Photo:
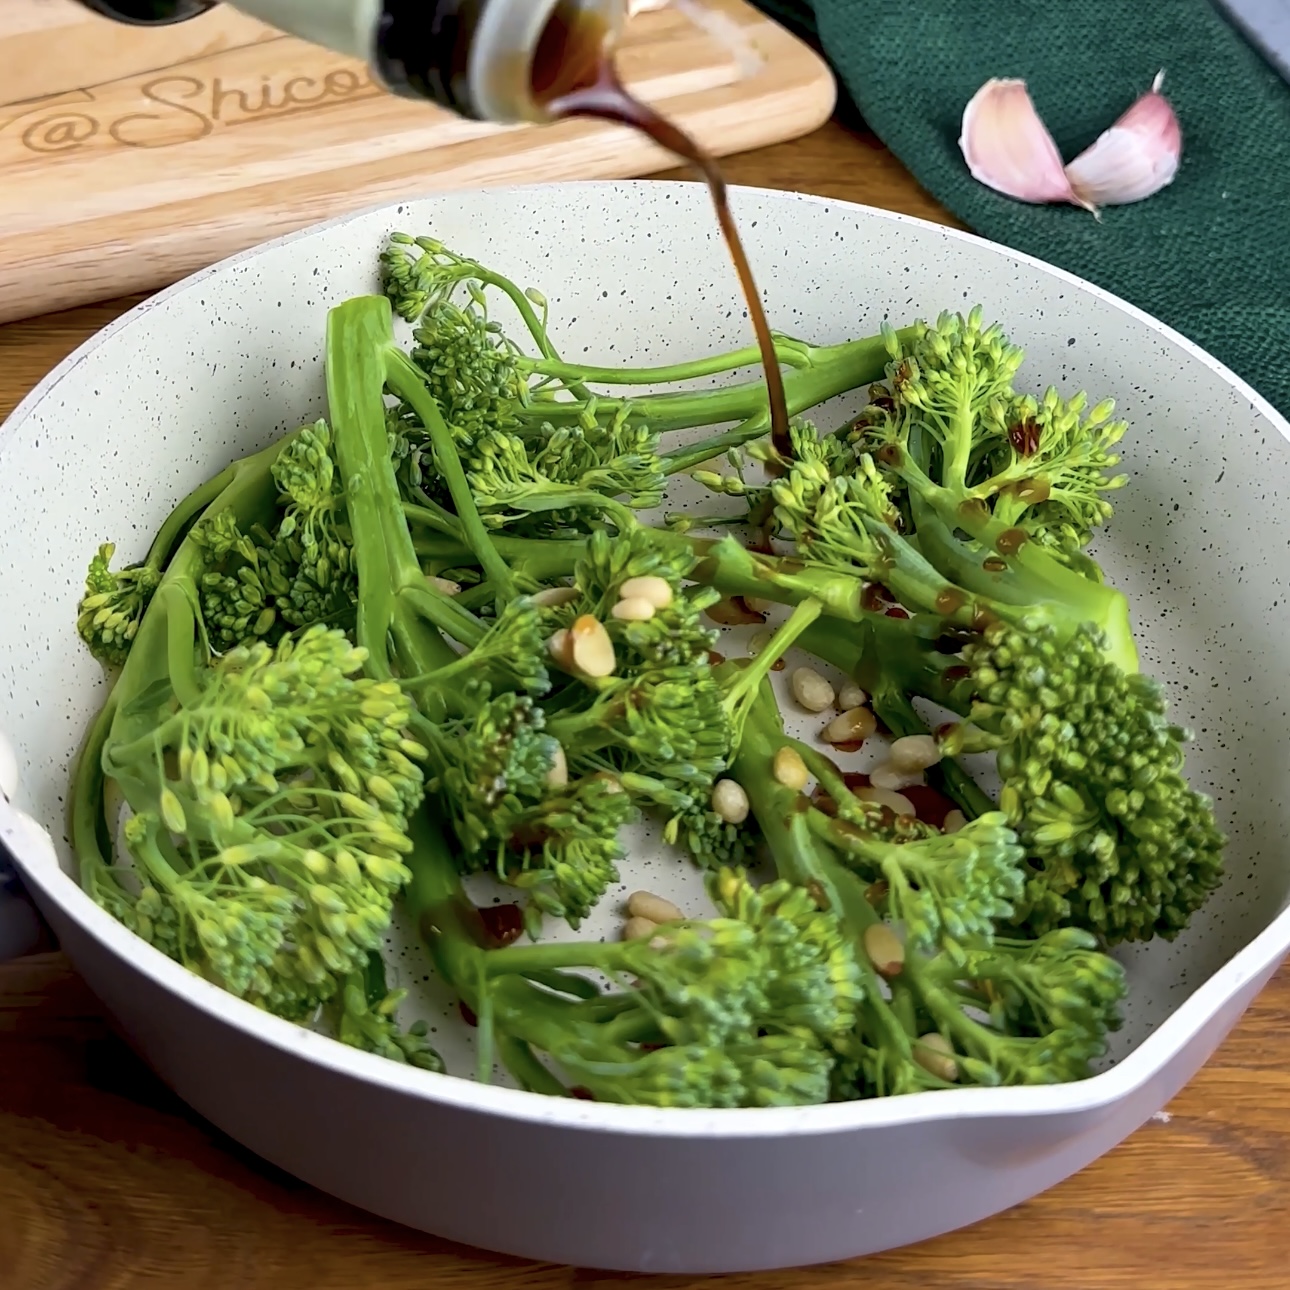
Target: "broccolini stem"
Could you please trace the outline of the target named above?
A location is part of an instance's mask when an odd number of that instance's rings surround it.
[[[535,1056],[529,1044],[506,1035],[499,1035],[497,1039],[497,1051],[503,1063],[526,1091],[551,1096],[568,1097],[568,1089]]]
[[[435,530],[446,536],[460,538],[462,531],[460,522],[455,515],[428,497],[424,497],[420,504],[404,503],[404,516],[410,521]]]
[[[156,598],[164,611],[167,629],[167,661],[171,686],[181,706],[192,707],[200,702],[203,693],[195,654],[197,646],[197,618],[191,598],[183,586],[173,581],[162,587]]]
[[[677,383],[756,366],[761,363],[761,349],[755,345],[726,353],[708,356],[692,361],[657,367],[629,368],[595,367],[550,360],[520,360],[519,367],[522,372],[563,380],[615,386]],[[804,342],[778,333],[774,338],[776,353],[785,365],[796,368],[810,365],[813,347]]]
[[[606,413],[629,403],[631,421],[645,424],[658,433],[735,422],[749,422],[752,418],[764,416],[769,430],[769,405],[764,378],[712,390],[693,392],[668,392],[625,400],[597,399],[598,407]],[[823,347],[806,347],[803,364],[785,375],[785,394],[790,416],[796,416],[830,399],[882,379],[890,358],[885,339],[881,335]],[[521,416],[559,426],[576,422],[586,409],[583,403],[537,402],[521,412]],[[913,328],[897,334],[913,339]]]
[[[586,553],[586,539],[536,538],[520,538],[498,533],[492,536],[493,544],[515,574],[524,573],[540,582],[570,575]],[[456,541],[442,541],[426,537],[414,537],[414,546],[419,555],[448,561],[444,568],[480,563],[462,536],[462,529],[456,517],[445,511],[441,515],[420,505],[404,504],[404,514],[413,524],[423,524]],[[639,523],[632,514],[633,523]]]
[[[396,598],[402,582],[395,552],[387,550],[391,535],[382,512],[389,500],[381,491],[389,459],[384,410],[385,349],[392,326],[388,301],[383,314],[375,308],[374,298],[359,298],[334,309],[328,316],[326,372],[329,404],[337,460],[345,485],[347,511],[354,538],[354,560],[360,589],[356,626],[357,643],[368,652],[368,671],[381,680],[391,676],[386,643],[394,623]],[[421,573],[404,525],[410,563]],[[379,424],[380,454],[386,465],[377,460],[373,437]],[[394,513],[402,524],[401,508]]]
[[[393,393],[404,400],[421,420],[430,437],[437,465],[448,487],[468,544],[474,549],[489,580],[499,592],[499,602],[510,602],[515,592],[509,569],[495,547],[474,503],[474,497],[452,435],[435,401],[426,388],[417,369],[406,356],[391,343],[387,343],[385,350],[387,384]]]
[[[83,885],[89,887],[93,870],[109,866],[113,843],[112,830],[105,816],[105,799],[106,781],[102,761],[117,711],[118,697],[115,689],[93,723],[77,764],[72,791],[71,823],[73,844],[80,863]]]
[[[748,717],[743,741],[732,764],[732,774],[745,790],[767,842],[779,877],[821,894],[829,907],[839,914],[856,940],[856,959],[864,979],[864,1001],[861,1006],[867,1029],[885,1051],[912,1062],[911,1038],[884,999],[882,983],[863,948],[864,930],[882,920],[866,897],[866,884],[831,857],[828,850],[814,835],[807,816],[814,809],[799,791],[783,787],[773,775],[774,752],[787,741],[775,696],[769,683],[764,683]]]
[[[1127,597],[1117,589],[1091,579],[1065,565],[1034,543],[1025,532],[996,520],[983,505],[962,504],[962,495],[934,485],[918,470],[906,475],[920,547],[966,591],[989,600],[999,617],[1018,624],[1030,617],[1045,616],[1066,638],[1088,622],[1107,634],[1107,656],[1126,673],[1137,673],[1139,664]],[[959,528],[980,546],[975,551],[953,536]]]
[[[537,317],[531,297],[508,278],[475,263],[471,266],[474,271],[471,275],[484,285],[497,287],[510,299],[542,354],[545,361],[555,364],[560,364],[560,357],[550,338],[546,323]],[[589,396],[589,392],[584,390],[584,396]]]
[[[661,455],[659,459],[666,474],[672,475],[689,471],[732,449],[737,448],[768,433],[770,421],[769,409],[747,419],[734,428],[680,449]]]
[[[485,623],[460,604],[456,598],[435,590],[428,586],[406,587],[401,594],[403,599],[422,616],[463,645],[472,647],[480,642],[487,630]]]
[[[200,643],[195,632],[192,605],[204,559],[203,553],[188,535],[173,554],[154,599],[145,615],[113,693],[118,700],[117,721],[126,723],[130,701],[155,685],[172,681],[171,664],[177,648],[180,664],[178,684],[183,686],[188,677],[190,692],[196,663],[193,655]],[[231,512],[240,525],[246,526],[271,514],[278,493],[271,469],[291,437],[235,464],[228,485],[207,508],[204,516]],[[180,603],[189,625],[186,664],[183,644],[172,647],[171,605]]]
[[[818,600],[806,600],[796,607],[786,622],[777,630],[769,643],[749,662],[745,663],[732,683],[727,688],[723,704],[731,719],[731,745],[736,747],[742,742],[743,728],[750,708],[757,698],[759,690],[777,663],[819,617],[824,607]]]
[[[955,758],[947,757],[926,773],[931,784],[951,798],[969,820],[997,810],[997,806]],[[906,694],[895,687],[888,686],[871,693],[872,709],[895,737],[925,734],[929,730]]]
[[[236,463],[194,490],[176,506],[157,533],[148,553],[145,563],[159,572],[163,571],[191,525],[228,487],[236,477],[239,468]]]

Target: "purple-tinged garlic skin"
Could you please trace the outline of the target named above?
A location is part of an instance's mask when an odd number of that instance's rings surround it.
[[[1155,78],[1150,91],[1140,97],[1110,128],[1065,168],[1074,193],[1091,209],[1140,201],[1170,184],[1178,172],[1182,147],[1182,130],[1173,108],[1161,92],[1164,74],[1162,70]]]
[[[1174,180],[1181,160],[1182,136],[1176,113],[1161,92],[1164,71],[1156,75],[1150,90],[1141,97],[1087,149],[1065,167],[1055,143],[1033,106],[1024,80],[992,78],[979,89],[965,108],[959,144],[973,178],[1005,196],[1033,204],[1066,203],[1080,206],[1098,216],[1101,207],[1133,203],[1155,194]]]

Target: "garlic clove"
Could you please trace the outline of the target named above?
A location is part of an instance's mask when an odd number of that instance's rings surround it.
[[[1065,171],[1057,146],[1036,112],[1023,80],[993,78],[982,85],[964,110],[959,145],[970,172],[978,181],[1005,195],[1030,203],[1080,202]]]
[[[1140,201],[1172,183],[1180,163],[1182,141],[1181,128],[1173,108],[1161,92],[1164,75],[1162,70],[1154,79],[1151,89],[1137,100],[1107,131],[1066,167],[1066,175],[1078,200],[1090,209]]]

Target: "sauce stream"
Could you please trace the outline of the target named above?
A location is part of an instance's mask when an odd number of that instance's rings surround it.
[[[690,136],[626,90],[614,66],[608,30],[600,18],[581,9],[576,0],[563,0],[548,22],[535,53],[531,73],[533,97],[554,119],[592,118],[631,127],[695,167],[709,187],[718,222],[736,270],[760,352],[767,387],[772,445],[782,458],[791,459],[792,451],[784,380],[767,317],[745,249],[730,208],[728,188],[717,161]]]

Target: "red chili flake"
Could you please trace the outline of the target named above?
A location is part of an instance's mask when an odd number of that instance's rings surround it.
[[[591,1091],[582,1086],[575,1086],[568,1089],[570,1096],[575,1099],[593,1102],[597,1100]]]
[[[938,829],[942,828],[946,817],[950,811],[956,809],[954,802],[934,787],[927,785],[913,785],[901,790],[914,806],[918,819],[931,826]]]
[[[718,651],[712,650],[708,650],[708,660],[711,667],[718,667],[726,662],[726,657]]]
[[[786,660],[782,657],[777,659],[771,666],[771,672],[780,672],[784,670],[786,666]]]
[[[478,912],[486,934],[491,944],[497,948],[508,946],[520,938],[524,930],[524,917],[521,907],[513,903],[481,907]]]
[[[470,1007],[464,1001],[458,1003],[458,1010],[464,1022],[470,1027],[475,1028],[478,1026],[478,1017]]]
[[[1011,426],[1008,433],[1011,445],[1018,454],[1024,457],[1032,455],[1037,452],[1040,445],[1041,428],[1035,419],[1028,417]]]
[[[817,787],[810,798],[811,802],[822,814],[832,817],[836,815],[837,808],[836,804],[831,796]]]
[[[859,772],[849,772],[842,775],[843,781],[847,788],[853,793],[859,789],[870,787],[870,778],[867,773]]]

